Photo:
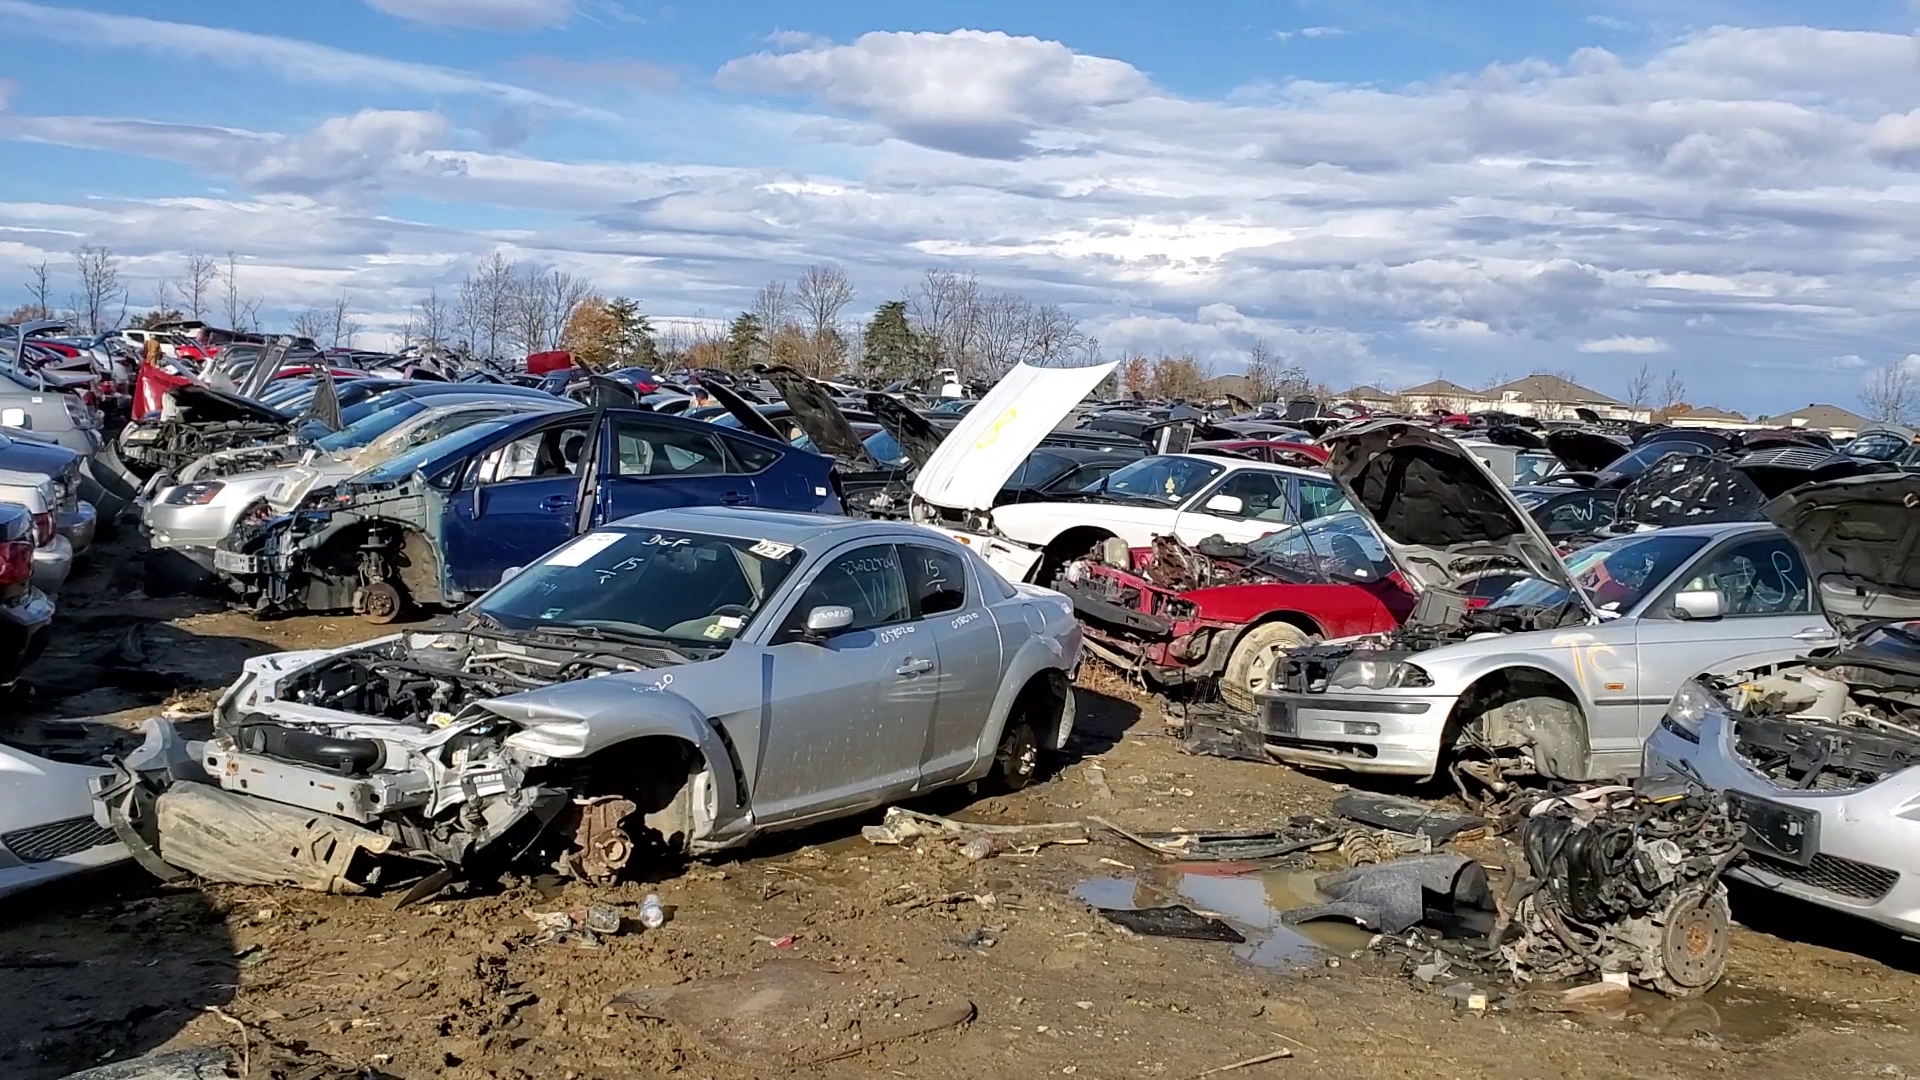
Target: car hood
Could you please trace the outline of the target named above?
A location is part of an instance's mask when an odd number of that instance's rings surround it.
[[[1460,587],[1475,573],[1486,568],[1489,557],[1513,560],[1531,575],[1560,585],[1593,614],[1589,603],[1540,527],[1514,497],[1468,449],[1452,439],[1404,421],[1383,420],[1341,430],[1324,440],[1331,453],[1328,471],[1380,537],[1404,578],[1419,589]]]
[[[1912,528],[1920,503],[1920,474],[1882,473],[1802,486],[1767,503],[1763,514],[1786,533],[1804,558],[1816,582],[1829,619],[1851,634],[1875,622],[1920,619],[1920,561],[1911,557]]]
[[[1573,472],[1600,472],[1627,453],[1630,447],[1620,440],[1598,432],[1575,430],[1558,430],[1547,433],[1544,440],[1546,448]]]
[[[860,438],[823,385],[791,368],[774,365],[761,373],[774,386],[791,410],[791,418],[807,435],[816,450],[859,468],[877,469],[881,467],[872,460]]]
[[[742,430],[782,443],[788,442],[777,427],[750,402],[730,386],[714,382],[703,383],[704,389],[738,421]]]
[[[1656,461],[1640,477],[1620,491],[1614,517],[1615,523],[1659,527],[1717,523],[1758,521],[1767,496],[1725,456],[1676,453]]]
[[[68,471],[80,456],[77,452],[55,444],[34,442],[9,436],[0,436],[0,468],[40,473],[56,477]]]
[[[988,510],[1010,476],[1052,430],[1117,367],[1117,361],[1076,368],[1041,368],[1022,363],[1011,370],[966,414],[919,471],[914,484],[915,495],[930,504],[951,509]]]
[[[170,391],[176,406],[195,422],[254,421],[272,423],[289,423],[292,418],[287,414],[252,399],[198,385],[178,386]]]
[[[880,424],[904,450],[913,467],[922,468],[930,460],[944,438],[941,432],[924,418],[896,398],[884,393],[872,392],[867,395],[868,406]]]

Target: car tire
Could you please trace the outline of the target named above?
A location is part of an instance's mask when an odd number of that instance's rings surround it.
[[[1300,628],[1286,622],[1270,622],[1253,628],[1242,634],[1229,655],[1219,682],[1219,692],[1223,701],[1234,711],[1250,714],[1256,710],[1258,693],[1270,687],[1273,673],[1282,653],[1309,644],[1311,637]]]
[[[1014,718],[1009,722],[997,749],[988,779],[994,789],[1006,792],[1016,792],[1028,787],[1039,777],[1041,766],[1041,750],[1038,736],[1032,724],[1024,719]]]

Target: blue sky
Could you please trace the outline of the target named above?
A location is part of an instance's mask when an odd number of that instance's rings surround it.
[[[1618,394],[1642,364],[1679,373],[1695,403],[1774,412],[1820,400],[1853,406],[1869,373],[1890,363],[1918,366],[1920,202],[1920,16],[1903,0],[1802,3],[1760,0],[1205,3],[783,3],[716,0],[339,0],[294,5],[235,0],[56,5],[0,0],[11,46],[0,128],[0,284],[26,281],[28,265],[49,261],[61,296],[74,247],[104,243],[123,256],[135,306],[145,306],[192,252],[237,253],[242,289],[277,317],[347,294],[375,342],[430,288],[446,294],[490,251],[581,273],[667,320],[726,319],[764,282],[824,261],[845,267],[867,312],[930,268],[956,269],[1067,309],[1113,353],[1188,350],[1231,372],[1257,339],[1332,384],[1402,385],[1440,375],[1470,384],[1550,369]]]

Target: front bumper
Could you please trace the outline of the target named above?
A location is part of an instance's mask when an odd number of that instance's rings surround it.
[[[225,504],[216,497],[213,502],[196,505],[177,505],[155,500],[148,503],[142,514],[142,527],[155,548],[213,548],[231,532],[238,517],[239,509]]]
[[[1804,837],[1802,850],[1788,858],[1750,845],[1751,858],[1726,871],[1730,877],[1869,920],[1910,935],[1920,935],[1920,766],[1895,773],[1868,787],[1838,792],[1809,792],[1782,788],[1748,768],[1735,751],[1732,718],[1711,714],[1702,723],[1697,744],[1664,721],[1644,745],[1644,772],[1686,776],[1711,789],[1761,801],[1762,809],[1783,808],[1799,820],[1795,830]]]
[[[56,533],[51,542],[34,550],[32,581],[34,587],[51,596],[57,594],[70,576],[74,559],[74,547],[67,537]]]
[[[46,646],[55,609],[53,601],[39,589],[33,587],[18,602],[0,607],[0,684],[11,683],[36,659]]]
[[[129,853],[109,831],[92,819],[89,782],[104,770],[53,761],[0,746],[0,897],[65,876],[126,859]]]
[[[1443,732],[1458,696],[1352,692],[1328,694],[1267,693],[1258,696],[1259,726],[1270,755],[1289,764],[1340,769],[1365,774],[1431,777],[1438,769]]]

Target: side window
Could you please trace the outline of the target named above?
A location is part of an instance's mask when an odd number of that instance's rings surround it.
[[[1694,569],[1692,576],[1680,586],[1682,591],[1719,591],[1728,616],[1810,613],[1812,605],[1807,572],[1796,550],[1782,537],[1737,544],[1714,555]]]
[[[959,554],[929,547],[903,545],[900,549],[907,563],[908,581],[918,615],[928,617],[959,610],[967,606],[966,577],[964,562]]]
[[[746,440],[723,435],[721,438],[741,473],[752,474],[770,467],[781,458],[779,452]]]
[[[1243,519],[1276,522],[1285,522],[1290,518],[1284,475],[1258,470],[1243,470],[1228,477],[1209,497],[1224,495],[1239,498],[1244,505],[1237,516]]]
[[[1095,464],[1080,467],[1054,485],[1054,490],[1062,492],[1076,492],[1089,490],[1098,484],[1120,466],[1112,464]]]
[[[632,420],[620,420],[615,423],[615,473],[621,476],[673,476],[721,474],[727,472],[724,455],[713,436],[704,432],[689,431]]]
[[[912,616],[907,587],[896,548],[891,543],[861,547],[835,558],[809,586],[789,617],[786,631],[803,629],[809,611],[822,606],[845,606],[853,610],[854,618],[849,630],[861,630],[909,620]]]
[[[591,424],[579,424],[542,429],[488,452],[475,463],[473,482],[484,484],[575,475],[591,435]]]
[[[1301,521],[1312,521],[1351,509],[1344,495],[1336,485],[1330,482],[1302,478],[1299,482]]]

